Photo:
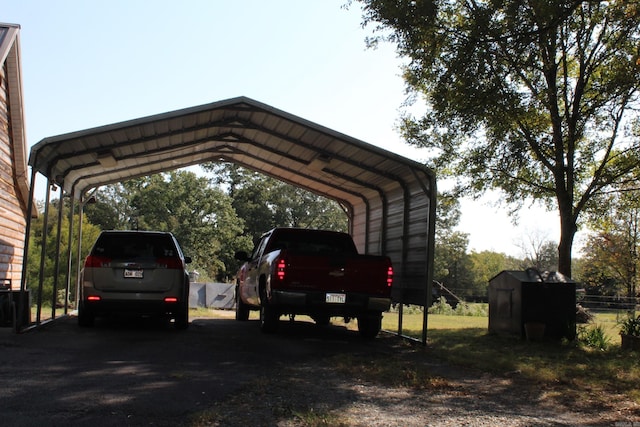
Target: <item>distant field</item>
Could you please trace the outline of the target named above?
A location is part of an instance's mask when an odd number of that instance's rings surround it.
[[[469,316],[451,315],[429,314],[427,330],[483,329],[488,330],[488,316]],[[619,342],[619,333],[618,320],[623,314],[612,312],[595,313],[595,320],[589,327],[600,325],[612,342]],[[423,313],[405,314],[403,316],[403,329],[401,334],[420,338],[422,333]],[[208,318],[234,318],[235,314],[234,310],[221,310],[202,308],[190,310],[190,318]],[[398,332],[398,312],[388,312],[383,314],[383,329],[393,332]],[[41,320],[51,319],[51,307],[43,307],[41,314]],[[258,319],[258,311],[252,311],[249,319]],[[32,321],[36,320],[36,308],[32,306]],[[64,310],[58,308],[55,315],[60,316],[64,314]],[[312,321],[305,316],[299,316],[295,319]],[[356,329],[356,322],[351,322],[348,327]],[[333,319],[334,324],[342,324],[340,319]]]
[[[428,317],[427,329],[452,329],[475,328],[488,328],[488,317],[448,315],[441,315],[429,314]],[[423,323],[423,313],[416,314],[404,314],[402,318],[403,322],[403,334],[411,335],[416,334],[421,334]],[[398,326],[398,313],[392,312],[384,313],[383,322],[383,329],[396,332]]]
[[[467,329],[488,330],[488,316],[469,316],[451,315],[429,314],[428,318],[427,331]],[[617,324],[620,314],[613,312],[595,314],[595,320],[589,327],[597,325],[602,327],[612,342],[619,342],[619,328]],[[423,314],[419,313],[403,314],[403,329],[402,334],[418,338],[422,335]],[[233,310],[212,310],[204,308],[191,309],[191,318],[202,317],[233,318],[235,314]],[[397,332],[398,326],[398,312],[386,312],[383,316],[383,329],[393,332]],[[249,319],[258,319],[258,311],[252,311]],[[307,316],[297,316],[296,320],[311,321]],[[350,328],[356,329],[357,325],[355,321],[349,324]],[[342,324],[341,319],[332,319],[335,324]]]
[[[488,317],[484,316],[467,316],[451,315],[429,314],[428,317],[427,330],[484,329],[488,330]],[[594,322],[587,327],[598,325],[602,327],[609,338],[613,341],[619,341],[619,328],[617,322],[621,314],[613,312],[606,313],[596,313]],[[423,318],[422,312],[415,314],[403,314],[403,334],[411,336],[420,337],[422,332]],[[384,313],[383,324],[383,329],[396,332],[398,327],[398,314],[394,312]]]

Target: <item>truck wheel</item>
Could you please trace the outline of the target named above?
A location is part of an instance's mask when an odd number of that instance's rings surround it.
[[[263,333],[275,333],[278,327],[280,314],[275,310],[275,308],[268,303],[266,296],[262,290],[261,292],[260,319],[260,328]]]
[[[367,339],[371,339],[375,338],[380,331],[381,327],[382,316],[379,314],[372,315],[362,315],[357,318],[358,322],[358,328],[359,332],[362,337]]]
[[[239,290],[239,289],[236,285],[236,296],[235,319],[238,321],[247,321],[249,318],[250,311],[247,305],[243,302]]]

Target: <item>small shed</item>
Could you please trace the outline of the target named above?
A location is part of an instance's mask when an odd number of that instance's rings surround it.
[[[503,271],[489,281],[489,331],[495,333],[510,333],[526,337],[525,329],[534,326],[542,327],[541,338],[561,339],[566,338],[571,340],[575,338],[576,332],[576,285],[574,281],[558,272],[540,272],[535,269],[528,269],[524,271]]]

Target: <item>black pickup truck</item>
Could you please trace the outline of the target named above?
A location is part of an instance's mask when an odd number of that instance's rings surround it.
[[[277,331],[280,315],[308,315],[319,324],[328,324],[331,317],[357,318],[360,335],[369,338],[375,337],[381,329],[382,313],[390,308],[393,271],[390,259],[385,256],[359,255],[350,234],[330,231],[295,228],[276,228],[264,234],[250,255],[245,252],[236,252],[236,258],[245,262],[238,272],[236,288],[236,320],[248,320],[250,310],[260,310],[260,325],[263,332],[270,333]]]

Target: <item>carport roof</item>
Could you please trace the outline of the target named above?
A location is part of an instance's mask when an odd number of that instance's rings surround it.
[[[99,186],[206,162],[232,162],[266,174],[337,200],[352,204],[354,198],[362,200],[363,193],[373,191],[378,193],[392,182],[403,181],[405,176],[418,174],[426,178],[434,176],[424,165],[245,97],[239,97],[213,103],[47,138],[32,147],[28,164],[70,194],[80,194]]]
[[[230,162],[265,174],[337,201],[343,206],[349,218],[350,230],[359,251],[370,254],[383,254],[390,257],[394,266],[393,298],[397,301],[415,304],[427,304],[432,273],[435,227],[435,203],[436,193],[435,174],[424,165],[248,98],[239,97],[213,103],[43,139],[31,149],[29,161],[33,174],[39,172],[76,198],[83,199],[87,191],[108,184],[206,162]]]

